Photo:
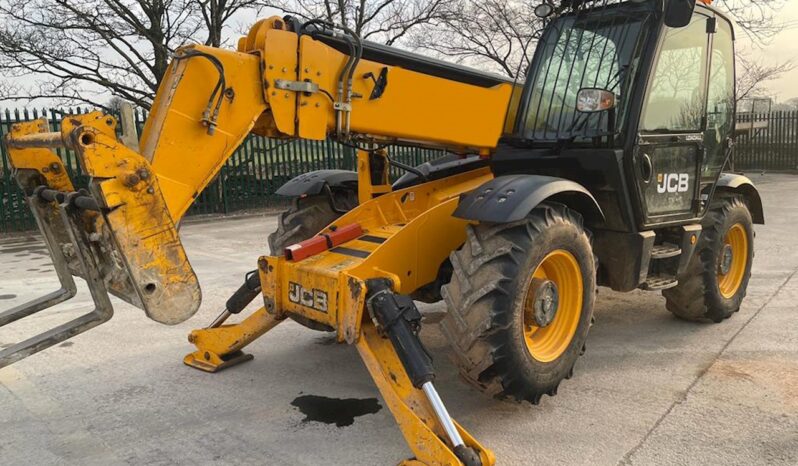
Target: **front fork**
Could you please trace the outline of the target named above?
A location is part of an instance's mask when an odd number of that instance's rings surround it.
[[[394,294],[390,280],[374,279],[364,282],[368,292],[363,303],[371,319],[364,318],[359,328],[359,335],[352,340],[382,396],[395,418],[415,458],[403,461],[402,465],[449,465],[488,466],[496,463],[492,452],[484,448],[466,431],[450,417],[433,384],[434,375],[431,359],[418,338],[421,316],[410,297]],[[215,372],[253,358],[240,350],[282,322],[285,316],[267,309],[273,301],[267,299],[267,306],[261,308],[238,324],[222,325],[228,317],[244,308],[254,297],[244,303],[240,298],[253,288],[245,283],[228,302],[225,311],[207,328],[192,331],[188,340],[197,347],[196,351],[186,356],[184,362],[188,365],[207,372]]]

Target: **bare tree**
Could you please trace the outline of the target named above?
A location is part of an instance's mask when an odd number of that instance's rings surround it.
[[[794,111],[798,110],[798,98],[791,98],[786,101],[773,104],[772,109],[774,111]]]
[[[446,58],[475,65],[496,69],[510,77],[525,73],[526,67],[536,46],[536,35],[542,25],[541,20],[534,15],[535,3],[526,1],[482,0],[459,0],[450,5],[449,12],[438,21],[434,30],[417,31],[413,36],[411,45],[418,49],[438,54]]]
[[[69,103],[82,102],[102,107],[111,94],[148,109],[175,48],[187,42],[198,42],[218,46],[225,43],[225,26],[237,12],[266,6],[275,7],[303,19],[320,18],[347,25],[364,38],[392,45],[402,44],[449,59],[494,69],[512,77],[523,73],[536,44],[535,34],[541,24],[532,11],[537,3],[523,0],[129,0],[0,0],[0,73],[4,80],[0,89],[0,100],[44,98]],[[775,21],[776,12],[787,0],[718,0],[717,4],[731,12],[751,36],[766,39],[785,26]],[[761,66],[752,69],[766,72]]]
[[[250,0],[0,0],[0,71],[6,82],[0,94],[0,100],[47,98],[62,103],[86,103],[103,108],[109,94],[129,101],[147,110],[169,63],[171,53],[179,46],[188,42],[203,42],[214,45],[221,43],[222,28],[232,14],[250,4]]]
[[[224,39],[223,35],[225,27],[236,13],[249,9],[256,10],[260,9],[260,0],[192,0],[196,9],[202,17],[204,24],[204,28],[207,32],[207,37],[205,41],[205,45],[218,47],[224,43]]]
[[[760,60],[752,59],[747,56],[742,54],[738,54],[737,59],[737,94],[736,98],[738,102],[748,99],[763,97],[766,90],[766,85],[771,82],[778,79],[795,68],[795,65],[789,61],[783,62],[773,65],[766,65]]]
[[[542,25],[541,20],[534,15],[534,7],[540,3],[520,0],[456,0],[449,4],[446,15],[434,27],[415,31],[411,45],[419,49],[461,62],[479,66],[485,66],[515,78],[518,69],[522,75],[536,45],[536,33]],[[788,0],[719,0],[714,4],[735,18],[738,24],[747,35],[759,43],[764,43],[789,25],[778,21],[778,13]]]
[[[748,35],[751,40],[762,43],[769,41],[777,34],[790,25],[778,19],[778,13],[786,4],[788,0],[718,0],[714,5],[730,14],[735,20],[739,28]]]
[[[442,0],[261,0],[261,5],[276,8],[288,14],[305,20],[314,19],[321,19],[348,27],[362,38],[391,45],[395,44],[413,30],[425,25],[433,24],[446,16],[449,9],[446,1]]]

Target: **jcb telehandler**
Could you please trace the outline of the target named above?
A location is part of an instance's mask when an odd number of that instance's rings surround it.
[[[6,142],[18,180],[38,221],[62,285],[58,291],[0,314],[2,326],[74,296],[74,275],[87,281],[96,307],[86,315],[0,352],[0,368],[109,320],[112,315],[110,293],[145,311],[148,317],[164,324],[180,323],[195,314],[201,302],[200,288],[175,228],[186,210],[248,133],[282,138],[335,139],[358,148],[358,172],[324,171],[305,174],[283,186],[279,193],[297,198],[270,239],[271,254],[262,257],[215,323],[188,336],[197,349],[184,359],[187,365],[211,372],[251,358],[240,350],[288,317],[312,329],[336,332],[338,341],[356,346],[415,457],[403,464],[494,464],[493,455],[450,418],[434,387],[431,359],[417,336],[422,317],[413,301],[445,300],[449,311],[441,324],[464,378],[491,396],[538,403],[543,394],[554,395],[584,349],[598,285],[622,291],[663,291],[669,310],[682,319],[720,322],[738,311],[746,291],[753,258],[754,223],[764,223],[762,203],[755,187],[745,177],[721,172],[733,149],[735,67],[732,23],[705,0],[571,0],[554,3],[548,0],[536,9],[546,24],[522,87],[500,77],[362,41],[348,28],[324,22],[274,17],[257,22],[233,51],[193,45],[179,49],[162,83],[136,153],[118,141],[113,117],[98,113],[67,117],[54,134],[43,120],[16,124]],[[416,168],[392,162],[387,146],[416,145],[446,149],[454,155]],[[89,189],[76,191],[53,147],[72,148],[90,179]],[[261,294],[264,307],[235,325],[224,322]],[[392,164],[407,171],[391,186],[387,171]]]

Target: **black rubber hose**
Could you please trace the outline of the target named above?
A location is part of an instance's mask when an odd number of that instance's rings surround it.
[[[84,210],[96,211],[100,211],[99,205],[95,199],[84,190],[77,192],[69,193],[47,188],[43,188],[35,191],[39,198],[47,202],[51,202],[62,203],[68,200],[70,205]]]
[[[60,192],[60,191],[47,188],[39,189],[35,191],[38,195],[40,199],[49,202],[56,202],[60,203],[63,202],[66,193]]]
[[[88,195],[82,195],[80,196],[76,196],[72,199],[72,203],[74,206],[84,210],[88,210],[98,212],[101,210],[96,200],[92,197]]]

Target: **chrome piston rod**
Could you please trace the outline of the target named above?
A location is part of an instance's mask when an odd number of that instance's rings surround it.
[[[464,443],[460,435],[439,395],[431,382],[427,382],[422,385],[422,389],[429,401],[438,419],[451,442],[454,447],[462,446]]]

